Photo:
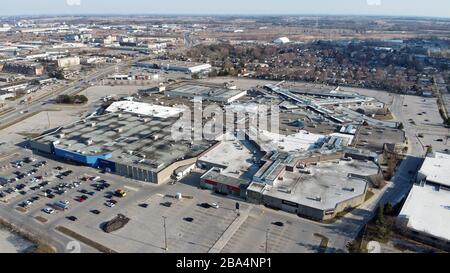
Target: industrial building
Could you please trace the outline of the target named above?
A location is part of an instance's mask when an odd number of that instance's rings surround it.
[[[40,76],[44,74],[45,70],[44,66],[38,63],[27,61],[17,61],[15,62],[10,62],[4,63],[1,72],[14,73],[21,74],[29,76]]]
[[[448,226],[450,222],[450,177],[449,173],[450,163],[450,154],[436,153],[426,157],[417,175],[417,183],[412,188],[399,214],[397,221],[397,225],[402,233],[419,241],[450,251],[450,230]]]
[[[185,73],[194,74],[204,72],[209,72],[212,67],[210,64],[206,64],[189,62],[178,61],[168,60],[161,60],[163,61],[147,62],[140,62],[136,63],[136,66],[141,67],[154,69],[158,69],[170,71],[176,71]]]
[[[111,105],[106,114],[85,119],[30,141],[30,147],[37,152],[52,154],[64,160],[72,161],[144,182],[161,183],[167,182],[177,169],[182,166],[194,164],[199,156],[215,146],[218,141],[173,141],[171,134],[173,125],[179,118],[179,109],[145,104],[137,104],[133,102],[118,102],[118,105]]]
[[[173,88],[168,88],[164,94],[171,97],[180,97],[192,99],[197,97],[203,100],[208,101],[218,102],[224,104],[228,104],[233,102],[245,96],[246,96],[247,92],[242,90],[232,89],[228,89],[221,86],[188,84],[184,84]]]

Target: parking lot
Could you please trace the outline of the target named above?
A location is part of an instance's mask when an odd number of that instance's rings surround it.
[[[417,140],[425,149],[427,145],[431,145],[434,151],[444,151],[449,148],[448,143],[448,138],[450,135],[450,129],[444,127],[442,119],[438,111],[436,100],[435,98],[425,98],[414,96],[402,96],[401,100],[402,104],[401,105],[403,113],[401,116],[407,118],[405,128],[411,127],[411,130],[415,131],[417,138]]]
[[[55,232],[55,227],[64,227],[117,252],[191,252],[204,253],[210,251],[220,239],[225,241],[219,249],[223,252],[265,252],[266,232],[268,228],[268,252],[316,252],[321,240],[313,234],[318,231],[318,225],[290,214],[285,214],[263,208],[253,207],[246,203],[224,196],[215,194],[208,190],[200,190],[197,186],[198,175],[193,174],[179,183],[159,185],[141,183],[86,167],[78,166],[25,152],[17,156],[0,162],[0,166],[11,165],[0,170],[0,177],[21,177],[21,179],[7,183],[0,189],[4,195],[0,206],[5,208],[2,213],[13,214],[36,229]],[[122,214],[130,218],[129,223],[122,228],[111,233],[104,232],[102,228],[105,223],[118,215]],[[249,211],[247,218],[236,226],[229,238],[222,238],[226,232],[239,217],[235,208],[236,201],[240,203],[240,211]],[[94,248],[82,244],[82,252],[93,252]],[[121,197],[114,193],[118,188],[126,191],[126,196]],[[167,250],[165,250],[165,231],[167,236]],[[276,226],[274,222],[282,222],[284,226]],[[175,198],[178,193],[182,195],[181,199]],[[108,204],[109,200],[114,200],[114,205]],[[210,207],[214,202],[219,208]],[[13,167],[20,162],[21,168]],[[46,212],[45,208],[53,209]],[[6,193],[9,188],[12,193]],[[164,217],[166,229],[164,231]]]

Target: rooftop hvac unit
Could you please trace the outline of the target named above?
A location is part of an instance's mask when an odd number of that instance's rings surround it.
[[[91,127],[95,127],[96,126],[96,122],[92,122],[91,125]]]

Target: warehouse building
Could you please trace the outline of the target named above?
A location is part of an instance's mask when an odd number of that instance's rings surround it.
[[[124,102],[118,102],[123,108],[113,104],[109,109],[107,114],[86,119],[62,128],[52,133],[30,141],[30,147],[34,150],[39,152],[53,154],[62,159],[79,163],[140,181],[156,183],[166,183],[179,167],[196,163],[198,157],[216,145],[218,141],[176,141],[171,138],[172,126],[179,118],[177,109],[170,109],[166,107],[143,104],[136,108],[136,102],[125,102],[133,105],[127,107]]]

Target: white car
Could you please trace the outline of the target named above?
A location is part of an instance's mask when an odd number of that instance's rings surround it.
[[[105,205],[111,208],[115,206],[115,204],[110,202],[106,202]]]
[[[61,201],[58,201],[62,204],[68,205],[69,203],[69,201],[65,200]]]
[[[47,207],[43,209],[44,212],[48,214],[52,214],[56,211],[55,210],[49,207]]]
[[[216,209],[219,209],[220,207],[218,204],[214,203],[212,203],[211,206],[212,207]]]

